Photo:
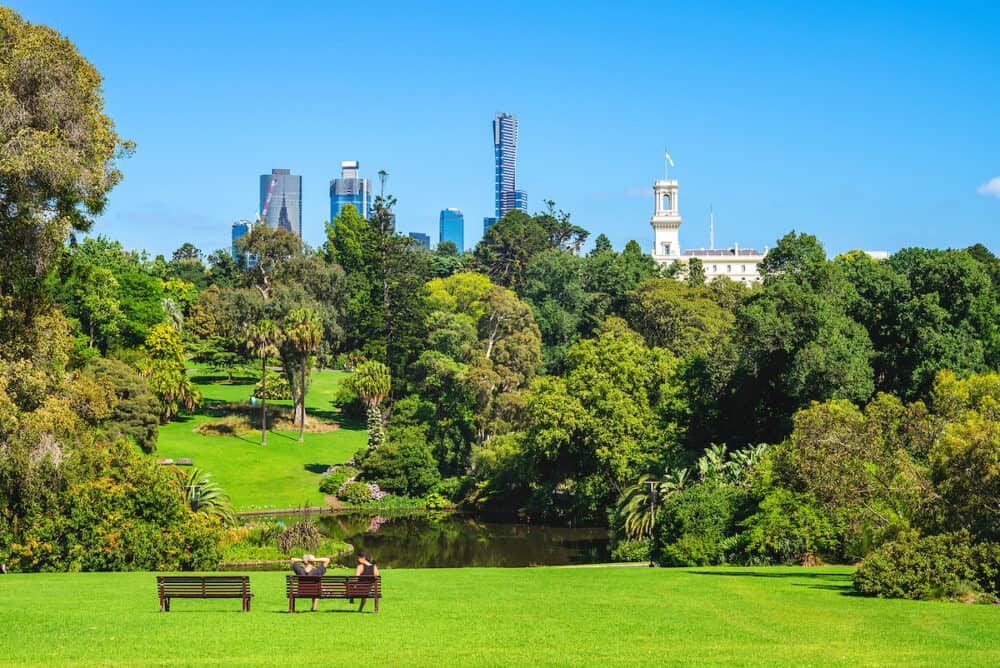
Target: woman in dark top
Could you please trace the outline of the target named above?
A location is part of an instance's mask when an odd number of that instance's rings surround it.
[[[376,564],[372,559],[370,554],[364,551],[358,552],[358,565],[355,572],[355,576],[378,576],[379,572]],[[367,598],[362,598],[358,612],[362,611],[366,602]]]

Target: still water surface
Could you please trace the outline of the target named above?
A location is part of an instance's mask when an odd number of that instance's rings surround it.
[[[363,550],[370,552],[380,566],[402,568],[450,567],[513,567],[594,563],[609,561],[607,529],[553,527],[513,523],[488,522],[462,514],[432,512],[389,517],[349,514],[313,516],[324,532],[354,546],[356,551]]]

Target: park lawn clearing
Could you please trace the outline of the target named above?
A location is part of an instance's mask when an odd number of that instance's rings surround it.
[[[239,600],[176,600],[170,613],[158,613],[154,573],[20,574],[0,576],[0,653],[6,665],[231,665],[516,666],[525,665],[662,666],[666,665],[817,666],[901,665],[916,666],[1000,666],[1000,610],[996,606],[872,599],[852,595],[849,568],[674,568],[578,568],[382,570],[384,595],[378,615],[354,613],[346,601],[321,601],[319,613],[287,614],[283,572],[251,572],[252,612],[239,613]]]
[[[209,436],[194,432],[199,425],[223,419],[210,414],[222,402],[248,402],[256,377],[236,377],[233,381],[194,374],[192,379],[203,394],[204,404],[200,410],[161,427],[156,456],[167,458],[191,457],[195,466],[210,473],[212,478],[228,493],[237,511],[280,509],[325,505],[324,496],[318,488],[323,472],[328,466],[346,461],[366,444],[367,436],[363,425],[342,419],[330,403],[337,387],[349,374],[333,371],[315,371],[306,398],[307,416],[333,423],[337,428],[326,431],[305,433],[305,444],[298,443],[298,432],[294,430],[268,431],[268,446],[260,446],[260,431],[237,435]],[[290,401],[272,401],[269,405],[290,406]]]

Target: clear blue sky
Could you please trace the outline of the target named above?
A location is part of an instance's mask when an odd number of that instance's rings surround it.
[[[1000,129],[1000,2],[969,2],[804,2],[492,3],[293,2],[171,3],[17,0],[12,4],[30,21],[48,24],[71,38],[104,75],[107,111],[138,148],[95,231],[159,254],[190,240],[206,251],[228,246],[231,221],[252,216],[258,207],[258,175],[283,166],[303,176],[304,238],[314,245],[322,241],[329,209],[328,186],[343,160],[358,159],[367,177],[387,169],[401,231],[427,231],[436,243],[438,211],[449,206],[465,211],[467,246],[480,239],[482,217],[493,213],[492,120],[497,110],[520,117],[519,180],[534,211],[550,198],[593,234],[606,233],[618,249],[631,238],[650,248],[651,181],[662,175],[664,146],[673,154],[680,186],[681,247],[707,246],[709,204],[716,212],[716,245],[768,246],[792,228],[818,235],[832,255],[853,248],[893,251],[905,246],[962,247],[980,241],[1000,253],[1000,179]]]

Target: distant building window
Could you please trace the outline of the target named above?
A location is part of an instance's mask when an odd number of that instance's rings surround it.
[[[741,272],[746,272],[746,265],[741,265]]]
[[[717,273],[718,271],[718,265],[712,265],[712,271],[713,273]]]
[[[727,265],[727,270],[726,268],[727,273],[732,273],[732,265]]]
[[[671,207],[670,204],[670,195],[668,194],[664,194],[663,199],[663,209],[667,211],[669,211]]]

